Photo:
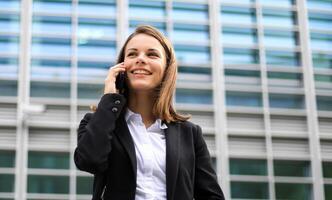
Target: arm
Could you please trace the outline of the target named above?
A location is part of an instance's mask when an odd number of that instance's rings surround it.
[[[211,159],[208,151],[207,146],[202,135],[201,127],[197,126],[195,138],[195,155],[196,159],[195,164],[195,181],[194,196],[195,200],[223,200],[225,199],[222,191],[217,181],[216,175],[212,167],[211,163]]]
[[[108,155],[111,150],[111,141],[114,130],[116,126],[116,121],[120,114],[125,104],[125,99],[122,95],[116,94],[105,94],[101,99],[98,105],[98,107],[95,113],[87,113],[81,121],[78,130],[78,137],[77,146],[75,150],[74,156],[74,160],[77,167],[81,170],[89,172],[94,174],[105,171],[108,167]]]

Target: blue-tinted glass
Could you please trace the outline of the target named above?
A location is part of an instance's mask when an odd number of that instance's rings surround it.
[[[55,169],[69,169],[69,153],[59,152],[45,152],[29,151],[28,156],[28,167],[31,168],[36,168]]]
[[[332,9],[332,1],[330,0],[307,0],[307,7],[310,9]]]
[[[223,59],[225,64],[257,64],[259,63],[259,59],[258,50],[250,49],[238,49],[224,48],[223,53]]]
[[[280,199],[299,200],[309,200],[313,199],[312,194],[312,188],[310,184],[292,183],[276,183],[275,186],[276,195],[276,199]]]
[[[227,91],[226,94],[226,102],[227,106],[246,106],[257,107],[261,107],[262,105],[262,95],[259,93],[238,92],[233,92]]]
[[[176,102],[179,103],[201,104],[212,104],[212,92],[208,90],[203,90],[185,89],[177,89],[176,92]]]
[[[236,4],[237,3],[244,4],[250,4],[255,2],[255,0],[237,0]],[[226,3],[234,3],[234,1],[232,0],[224,0],[221,2]]]
[[[313,13],[309,12],[309,25],[311,29],[322,29],[331,31],[332,29],[332,14],[331,14]]]
[[[130,33],[134,32],[135,28],[140,25],[151,25],[158,29],[160,31],[165,35],[167,35],[166,30],[166,25],[165,23],[157,22],[148,21],[140,20],[130,20],[130,22],[129,33]]]
[[[89,39],[99,39],[107,37],[115,38],[116,36],[116,27],[115,22],[114,20],[102,19],[83,18],[79,18],[78,33],[78,37],[82,39],[84,38]]]
[[[69,39],[55,38],[33,38],[32,41],[32,54],[35,55],[54,56],[67,56],[67,57],[71,55],[71,40]]]
[[[186,66],[179,66],[178,69],[179,74],[177,80],[183,82],[189,81],[194,82],[198,81],[203,83],[204,82],[211,82],[212,80],[211,72],[211,68],[196,67]]]
[[[9,31],[16,32],[20,30],[20,25],[19,27],[20,21],[18,20],[20,20],[18,15],[8,14],[0,14],[0,30],[4,30]],[[4,7],[1,7],[1,3],[0,2],[0,7],[2,8]]]
[[[33,18],[33,22],[32,29],[33,33],[42,34],[63,34],[70,35],[71,31],[71,18],[69,17],[62,17],[44,16],[34,16]]]
[[[31,82],[30,93],[31,97],[40,97],[59,98],[69,98],[70,96],[70,84],[68,83],[60,83],[42,82]]]
[[[302,74],[298,73],[294,73],[280,72],[268,72],[268,78],[273,79],[277,79],[294,80],[300,80],[298,81],[302,80]]]
[[[93,177],[77,177],[76,193],[79,194],[92,194],[93,190],[92,192],[93,186]]]
[[[16,58],[14,58],[0,57],[0,77],[5,78],[17,78],[18,68],[18,59]]]
[[[267,164],[266,160],[248,159],[230,159],[230,174],[239,175],[267,175]]]
[[[180,63],[189,63],[187,64],[194,63],[194,64],[201,63],[206,63],[210,62],[210,49],[207,47],[196,46],[182,45],[175,45],[175,50],[177,58],[177,59],[179,62]]]
[[[0,174],[0,192],[14,192],[14,190],[15,176],[12,174]]]
[[[0,0],[0,8],[7,10],[19,10],[20,6],[20,0],[9,0],[11,1],[5,0]]]
[[[78,98],[85,99],[96,99],[94,100],[100,99],[103,93],[103,90],[104,86],[99,84],[79,84],[78,87]],[[106,73],[105,76],[106,78]]]
[[[325,54],[321,53],[314,53],[312,54],[313,64],[314,68],[328,68],[332,69],[332,55]]]
[[[270,93],[269,98],[270,107],[275,108],[304,108],[304,97],[301,95],[279,94],[271,94]]]
[[[200,75],[210,75],[211,73],[211,68],[203,68],[199,67],[183,66],[179,66],[178,68],[178,72],[181,73],[195,74]]]
[[[11,168],[15,167],[15,151],[5,150],[0,150],[0,168]]]
[[[260,76],[260,72],[258,71],[241,70],[233,69],[225,69],[224,73],[226,76],[230,76],[243,77],[243,78],[246,77],[254,77],[259,78]]]
[[[78,9],[78,10],[79,15],[92,15],[97,16],[95,15],[100,15],[105,16],[103,15],[111,16],[115,16],[116,14],[116,9],[115,0],[79,0]]]
[[[295,32],[291,31],[281,31],[269,30],[265,30],[264,33],[264,45],[266,46],[285,47],[292,48],[290,47],[295,47],[298,43],[297,35]]]
[[[266,54],[266,63],[269,65],[277,65],[284,66],[282,65],[289,66],[295,66],[295,67],[300,65],[300,58],[299,53],[287,51],[267,51]]]
[[[311,175],[311,171],[310,162],[308,161],[300,161],[280,160],[274,160],[274,175],[277,176],[285,176],[304,177],[310,177]]]
[[[324,186],[325,196],[325,200],[332,199],[332,184],[325,184]]]
[[[278,0],[277,3],[278,6],[283,6],[287,7],[291,6],[295,4],[295,2],[294,2],[295,0]],[[260,2],[263,6],[267,5],[265,6],[274,6],[276,5],[276,1],[274,0],[260,0]]]
[[[178,21],[192,21],[199,22],[207,21],[208,19],[208,6],[205,4],[194,4],[178,2],[173,2],[173,5],[172,18],[175,22]]]
[[[263,9],[263,24],[266,26],[271,26],[276,25],[286,27],[291,27],[296,24],[296,20],[295,13],[291,11],[272,10],[267,9]]]
[[[208,26],[196,25],[176,24],[174,24],[173,39],[175,41],[194,41],[201,42],[208,41],[209,37],[209,31]]]
[[[154,1],[142,0],[138,1],[134,0],[130,0],[129,3],[129,17],[132,18],[144,18],[149,19],[153,18],[154,19],[164,19],[166,14],[165,7],[165,2],[161,1]]]
[[[78,52],[78,56],[81,57],[90,56],[97,57],[110,58],[114,59],[116,54],[115,49],[115,42],[113,41],[97,40],[93,40],[81,38],[79,40]]]
[[[19,38],[16,36],[10,36],[0,35],[0,53],[7,53],[5,54],[12,53],[18,53],[19,45]]]
[[[31,62],[31,76],[33,79],[56,80],[70,80],[71,69],[70,68],[71,64],[70,60],[60,60],[40,59],[33,59]]]
[[[332,111],[332,97],[328,96],[319,96],[315,97],[317,98],[317,104],[318,110],[327,111]]]
[[[327,50],[331,51],[332,49],[332,34],[327,34],[311,33],[311,48],[315,50]]]
[[[34,0],[33,3],[33,11],[38,12],[57,13],[63,13],[70,14],[72,11],[71,4],[72,4],[71,0]]]
[[[88,61],[84,61],[80,60],[78,63],[78,79],[81,80],[94,80],[98,79],[100,80],[106,77],[107,76],[107,72],[110,67],[114,65],[114,63],[112,62],[106,62]]]
[[[222,23],[239,24],[252,24],[256,22],[256,17],[255,10],[250,8],[238,7],[228,7],[225,6],[221,8],[221,19]]]
[[[0,80],[0,96],[17,96],[17,81],[7,80]]]
[[[322,82],[328,82],[332,83],[332,75],[321,75],[315,74],[314,77],[315,77],[315,81]]]
[[[231,184],[231,197],[235,199],[268,199],[269,197],[268,187],[268,183],[262,182],[238,182],[232,181]]]
[[[221,36],[223,44],[230,44],[249,45],[253,45],[257,43],[257,34],[256,30],[252,29],[236,28],[230,28],[224,27],[222,31],[222,36]]]
[[[67,176],[59,176],[39,175],[28,175],[28,193],[45,193],[64,194],[68,194],[69,192],[69,177]]]

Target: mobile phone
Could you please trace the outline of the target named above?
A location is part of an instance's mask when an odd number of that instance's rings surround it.
[[[123,94],[124,93],[125,85],[126,84],[125,81],[126,77],[125,72],[120,72],[117,77],[116,80],[115,85],[116,83],[116,89],[118,89],[120,94]]]

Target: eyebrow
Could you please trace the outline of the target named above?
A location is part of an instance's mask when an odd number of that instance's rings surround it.
[[[147,50],[150,51],[155,51],[159,52],[161,51],[157,49],[153,49],[151,48]],[[132,48],[128,49],[128,52],[130,50],[133,51],[137,51],[137,49],[135,48]]]

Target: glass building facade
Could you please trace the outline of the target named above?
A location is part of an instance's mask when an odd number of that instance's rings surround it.
[[[103,82],[109,67],[116,63],[116,54],[126,38],[138,24],[149,24],[158,28],[170,38],[174,45],[179,65],[179,73],[175,97],[176,107],[180,112],[192,114],[192,121],[202,126],[218,177],[227,199],[288,199],[311,200],[332,199],[332,0],[113,0],[0,0],[0,200],[19,200],[56,199],[60,200],[91,199],[92,185],[92,175],[76,170],[72,157],[76,144],[76,131],[79,121],[89,109],[89,105],[97,103],[103,92]],[[43,113],[30,108],[43,105]]]

